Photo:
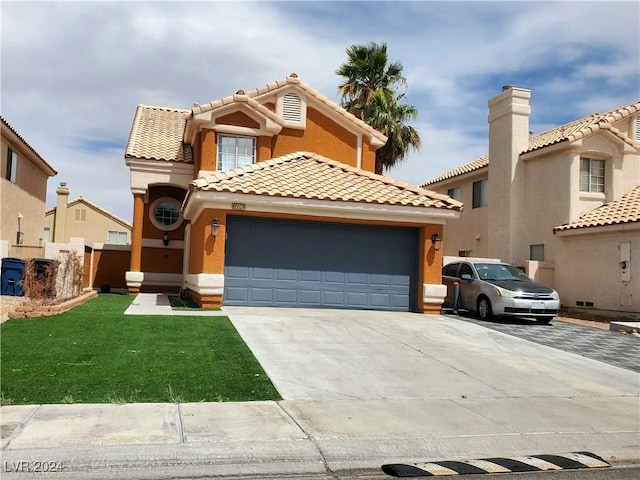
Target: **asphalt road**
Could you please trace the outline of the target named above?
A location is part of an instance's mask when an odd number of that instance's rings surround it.
[[[120,474],[117,478],[123,480],[239,480],[373,480],[389,480],[396,478],[387,475],[380,471],[362,471],[304,475],[273,475],[259,476],[226,476],[222,477],[214,475],[209,476],[204,472],[195,476],[182,476],[179,469],[149,469],[142,471],[138,470],[132,471],[130,476]],[[464,480],[637,480],[640,476],[640,465],[632,465],[607,468],[556,471],[552,472],[541,472],[480,475],[462,475],[450,477],[436,477]],[[95,480],[94,477],[74,477],[67,480]],[[430,478],[428,477],[414,477],[418,478]]]
[[[465,312],[457,316],[451,313],[445,315],[453,317],[523,339],[550,347],[637,372],[640,372],[640,339],[634,336],[608,330],[573,324],[556,320],[547,325],[540,324],[533,320],[504,318],[484,321]]]

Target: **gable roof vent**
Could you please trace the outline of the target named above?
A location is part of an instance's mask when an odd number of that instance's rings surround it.
[[[288,93],[284,96],[282,106],[282,116],[285,121],[288,122],[300,123],[302,120],[302,102],[299,96],[293,93]]]
[[[634,122],[635,130],[635,137],[634,137],[636,142],[640,143],[640,115],[636,117]]]

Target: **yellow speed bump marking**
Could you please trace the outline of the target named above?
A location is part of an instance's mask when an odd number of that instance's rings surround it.
[[[500,457],[458,461],[441,461],[407,464],[390,464],[382,466],[383,472],[395,477],[406,477],[444,476],[478,474],[507,473],[592,468],[611,467],[608,463],[598,456],[589,452],[570,452],[570,453],[507,457]]]

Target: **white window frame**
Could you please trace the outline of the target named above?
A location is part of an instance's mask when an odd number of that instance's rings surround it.
[[[606,160],[588,157],[580,157],[579,191],[585,193],[605,193],[606,185]],[[585,170],[584,165],[589,165]]]
[[[217,171],[229,170],[255,163],[257,155],[257,139],[254,137],[233,135],[218,133],[217,144]],[[229,168],[223,167],[222,157],[223,139],[235,139],[235,152],[231,154],[228,152],[224,153],[225,155],[233,155],[234,159],[233,167]],[[247,139],[252,141],[253,145],[253,149],[250,163],[246,163],[238,164],[238,157],[245,158],[249,155],[241,155],[239,152],[238,139]]]
[[[17,172],[18,156],[16,152],[10,147],[8,147],[7,152],[7,168],[5,174],[5,179],[13,183],[17,183]]]
[[[127,245],[128,241],[128,235],[126,231],[114,231],[108,230],[107,241],[108,244],[123,245]],[[111,236],[115,237],[115,242],[111,241]]]
[[[153,225],[158,229],[162,231],[173,231],[179,228],[183,221],[183,216],[181,210],[181,203],[174,198],[170,197],[160,197],[151,203],[149,210],[149,218]],[[163,203],[167,203],[171,204],[176,207],[178,212],[178,216],[177,221],[172,224],[165,224],[158,221],[155,214],[157,208]]]

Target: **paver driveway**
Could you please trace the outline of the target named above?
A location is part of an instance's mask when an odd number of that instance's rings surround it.
[[[639,385],[636,373],[542,345],[537,344],[450,317],[391,312],[241,307],[225,307],[224,310],[285,399],[327,400],[356,399],[511,398],[638,395]]]

